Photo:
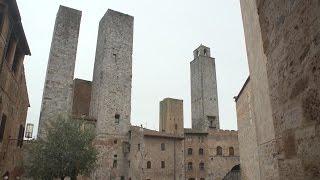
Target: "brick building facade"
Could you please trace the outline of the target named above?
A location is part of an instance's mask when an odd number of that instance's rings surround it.
[[[7,176],[10,178],[19,178],[23,172],[22,163],[22,152],[24,132],[27,113],[29,102],[24,69],[24,59],[25,55],[31,55],[28,45],[21,22],[20,14],[15,0],[0,0],[0,35],[1,33],[0,42],[0,178]]]

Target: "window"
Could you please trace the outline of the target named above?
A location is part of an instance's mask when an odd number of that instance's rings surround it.
[[[147,169],[151,169],[151,161],[148,161],[147,164]]]
[[[115,114],[115,123],[118,124],[119,124],[120,119],[120,115],[119,114]]]
[[[234,148],[233,147],[229,147],[229,156],[234,156]]]
[[[24,130],[24,126],[22,125],[20,125],[19,130],[18,136],[17,140],[18,138],[17,142],[17,146],[21,148],[23,144]]]
[[[189,171],[191,171],[193,169],[193,165],[192,162],[188,162],[187,169]]]
[[[138,145],[138,151],[140,151],[140,142]]]
[[[206,57],[207,53],[207,50],[205,48],[204,50],[204,54]]]
[[[113,168],[117,168],[117,160],[113,160]]]
[[[161,143],[161,151],[165,151],[165,144],[163,143]]]
[[[214,124],[215,120],[216,122],[216,117],[214,116],[207,116],[209,123],[209,128],[216,128]]]
[[[114,144],[117,144],[117,140],[114,140]]]
[[[161,161],[161,168],[165,168],[165,161]]]
[[[222,149],[219,145],[217,148],[216,156],[217,155],[221,156],[222,154]]]
[[[198,138],[200,143],[204,142],[204,137],[203,136],[199,136]]]
[[[131,165],[131,161],[129,159],[128,164],[129,169]]]
[[[192,155],[192,148],[188,148],[188,155]]]
[[[199,155],[203,155],[204,153],[204,151],[201,147],[199,150]]]
[[[204,170],[204,163],[202,162],[200,163],[199,164],[199,168],[200,170]]]
[[[131,130],[127,133],[129,133],[129,139],[131,139],[132,134]]]
[[[7,117],[5,117],[7,116],[3,114],[2,117],[0,125],[0,142],[2,142],[4,134],[6,122]]]

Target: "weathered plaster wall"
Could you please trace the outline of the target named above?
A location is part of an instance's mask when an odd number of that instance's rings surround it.
[[[274,127],[271,107],[266,65],[267,61],[262,45],[261,28],[260,26],[258,13],[255,1],[247,0],[241,0],[240,2],[241,6],[247,52],[250,75],[250,82],[252,90],[252,106],[255,119],[254,120],[256,125],[256,134],[257,138],[259,155],[260,177],[263,179],[275,179],[279,178],[277,161],[273,154],[276,154],[276,145]]]
[[[250,78],[248,78],[243,88],[236,99],[237,120],[238,128],[238,135],[240,156],[241,172],[241,179],[246,180],[259,180],[260,178],[259,160],[258,145],[256,132],[256,128],[255,119],[252,106],[253,104],[252,90],[251,89]]]
[[[74,72],[76,57],[79,33],[82,12],[77,10],[62,6],[60,6],[57,15],[53,35],[49,57],[44,87],[39,123],[39,128],[38,137],[45,137],[47,129],[50,125],[50,121],[54,120],[59,114],[66,114],[71,113],[72,103],[72,93]]]

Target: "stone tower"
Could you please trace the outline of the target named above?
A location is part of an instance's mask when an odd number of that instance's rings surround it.
[[[130,125],[131,103],[132,61],[133,35],[133,17],[119,12],[114,11],[109,9],[100,21],[97,44],[93,78],[92,93],[90,107],[90,116],[94,117],[97,121],[96,128],[96,145],[100,153],[99,166],[94,174],[94,178],[103,179],[107,177],[110,179],[119,179],[126,176],[128,163],[123,150],[123,145],[127,144]]]
[[[72,100],[72,89],[77,49],[80,24],[82,12],[77,10],[62,6],[60,6],[56,18],[51,46],[47,68],[41,108],[38,137],[45,137],[47,127],[53,119],[57,117],[60,114],[70,113]]]
[[[218,103],[217,84],[216,80],[215,59],[210,56],[210,48],[201,45],[193,52],[194,56],[194,61],[190,62],[191,72],[191,98],[192,120],[192,128],[205,131],[209,128],[215,129],[219,129],[219,116]]]
[[[160,108],[159,131],[174,134],[182,134],[184,133],[183,120],[183,100],[174,99],[170,98],[166,98],[160,102]]]

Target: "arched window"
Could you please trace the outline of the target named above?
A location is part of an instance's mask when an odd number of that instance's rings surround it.
[[[151,169],[151,161],[148,161],[147,164],[147,169]]]
[[[199,150],[199,155],[203,155],[204,153],[204,151],[201,147]]]
[[[218,146],[217,149],[216,155],[217,155],[221,156],[222,154],[222,147]]]
[[[207,53],[207,50],[205,48],[204,50],[204,54],[206,57]]]
[[[188,155],[192,155],[192,148],[188,148]]]
[[[199,164],[199,168],[200,170],[204,170],[204,163],[202,162],[200,163]]]
[[[192,168],[192,162],[188,162],[188,164],[187,168],[189,171],[192,170],[193,166]]]
[[[234,148],[233,147],[229,147],[229,156],[234,156]]]
[[[161,151],[165,151],[165,144],[163,143],[161,143]]]

